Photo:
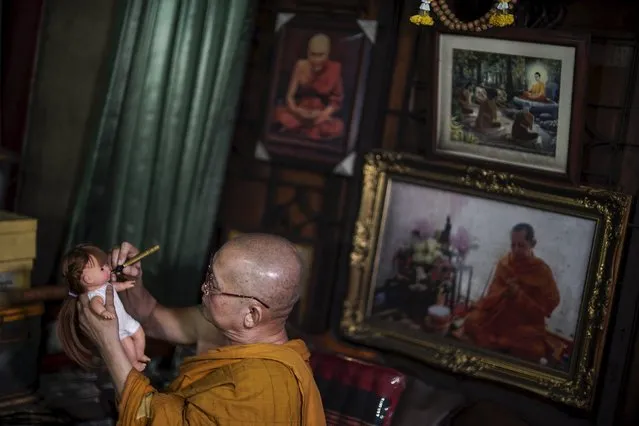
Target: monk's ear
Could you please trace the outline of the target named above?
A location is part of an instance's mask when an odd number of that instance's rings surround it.
[[[261,306],[256,304],[254,305],[252,304],[249,308],[247,312],[244,317],[244,327],[249,329],[257,326],[262,321],[264,313]]]
[[[536,239],[533,238],[531,242],[531,248],[534,248],[535,247],[537,242]]]

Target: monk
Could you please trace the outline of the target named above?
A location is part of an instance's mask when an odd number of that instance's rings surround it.
[[[341,109],[344,95],[341,63],[329,59],[331,44],[330,38],[324,34],[316,34],[309,40],[307,58],[298,60],[295,65],[290,79],[286,97],[286,105],[275,108],[274,115],[274,121],[281,126],[280,130],[286,132],[294,132],[301,136],[315,140],[333,139],[342,136],[344,132],[344,122],[336,115]]]
[[[486,294],[477,304],[465,320],[464,329],[466,336],[479,346],[507,353],[517,357],[537,363],[546,356],[546,332],[545,319],[549,317],[560,302],[560,295],[550,267],[542,260],[534,255],[533,250],[536,244],[533,227],[525,222],[514,226],[511,232],[511,251],[498,262],[493,279]]]
[[[547,102],[547,99],[545,91],[545,84],[541,80],[541,75],[539,72],[535,72],[534,75],[535,83],[533,83],[529,91],[524,91],[521,96],[524,99],[540,102]]]
[[[472,90],[473,88],[472,83],[469,82],[459,91],[457,99],[462,113],[466,115],[469,115],[475,112],[472,106]]]
[[[511,131],[511,136],[513,140],[520,141],[527,141],[536,140],[540,134],[532,131],[534,122],[534,117],[532,113],[526,108],[522,109],[524,110],[518,112],[515,116]]]
[[[475,128],[478,130],[487,130],[501,127],[501,123],[498,118],[498,110],[496,102],[497,90],[490,88],[486,89],[487,98],[480,103],[477,117],[475,121]]]
[[[198,355],[185,360],[178,377],[164,393],[151,386],[148,379],[132,367],[118,342],[117,321],[103,321],[91,312],[88,299],[82,296],[78,302],[85,333],[97,346],[111,375],[120,402],[118,425],[217,425],[256,424],[326,425],[322,402],[309,365],[309,351],[301,340],[288,340],[285,328],[286,319],[299,296],[302,263],[293,244],[277,236],[262,234],[244,234],[226,243],[211,259],[206,279],[202,286],[203,306],[173,309],[159,305],[142,285],[142,271],[139,263],[122,271],[137,278],[137,284],[132,292],[121,297],[130,314],[144,324],[147,335],[177,344],[197,344]],[[127,242],[112,251],[111,264],[118,266],[139,251]],[[106,307],[114,312],[112,287],[108,286]]]

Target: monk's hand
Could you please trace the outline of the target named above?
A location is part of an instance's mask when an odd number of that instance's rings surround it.
[[[311,119],[316,119],[321,113],[321,111],[317,110],[310,110],[309,113],[308,118]]]
[[[114,247],[110,253],[109,258],[110,262],[110,266],[112,270],[121,265],[129,259],[139,254],[139,250],[130,243],[124,242],[119,246]],[[125,275],[137,280],[142,277],[142,269],[140,261],[135,263],[135,264],[125,267],[122,272]],[[116,276],[113,272],[111,278],[113,282],[118,281]]]
[[[506,281],[507,287],[508,285],[508,290],[507,292],[509,296],[514,296],[517,292],[519,290],[519,286],[516,278],[511,278]]]
[[[299,107],[297,113],[301,118],[306,120],[310,120],[314,119],[317,115],[317,111],[311,110],[305,108]]]
[[[119,343],[118,326],[118,322],[114,304],[113,287],[108,285],[106,291],[106,297],[105,306],[106,312],[112,315],[114,319],[106,319],[101,315],[97,314],[91,309],[89,299],[86,293],[82,294],[78,297],[77,306],[80,326],[83,333],[101,349]]]
[[[327,121],[331,118],[331,112],[329,111],[324,110],[319,113],[315,119],[315,124],[320,124]]]

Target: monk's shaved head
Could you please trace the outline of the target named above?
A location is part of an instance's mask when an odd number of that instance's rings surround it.
[[[534,229],[530,224],[526,223],[518,223],[513,227],[511,232],[522,232],[525,236],[526,241],[533,243],[535,240],[535,234]]]
[[[243,234],[227,242],[216,254],[212,260],[212,266],[221,291],[236,293],[257,298],[266,304],[271,308],[274,317],[287,316],[299,297],[300,284],[303,266],[299,255],[294,245],[284,238],[274,235],[254,233],[256,234]]]
[[[331,46],[331,42],[330,38],[326,35],[321,33],[318,33],[311,37],[308,44],[308,48],[310,52],[327,54],[330,50]]]

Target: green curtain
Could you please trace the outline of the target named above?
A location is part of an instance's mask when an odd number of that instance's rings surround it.
[[[160,301],[172,305],[188,305],[197,302],[202,275],[207,259],[234,126],[252,29],[253,0],[129,0],[122,3],[122,21],[109,84],[96,136],[89,148],[71,219],[65,249],[79,242],[91,242],[107,249],[122,241],[129,241],[142,249],[160,243],[161,250],[144,261],[145,284]]]

